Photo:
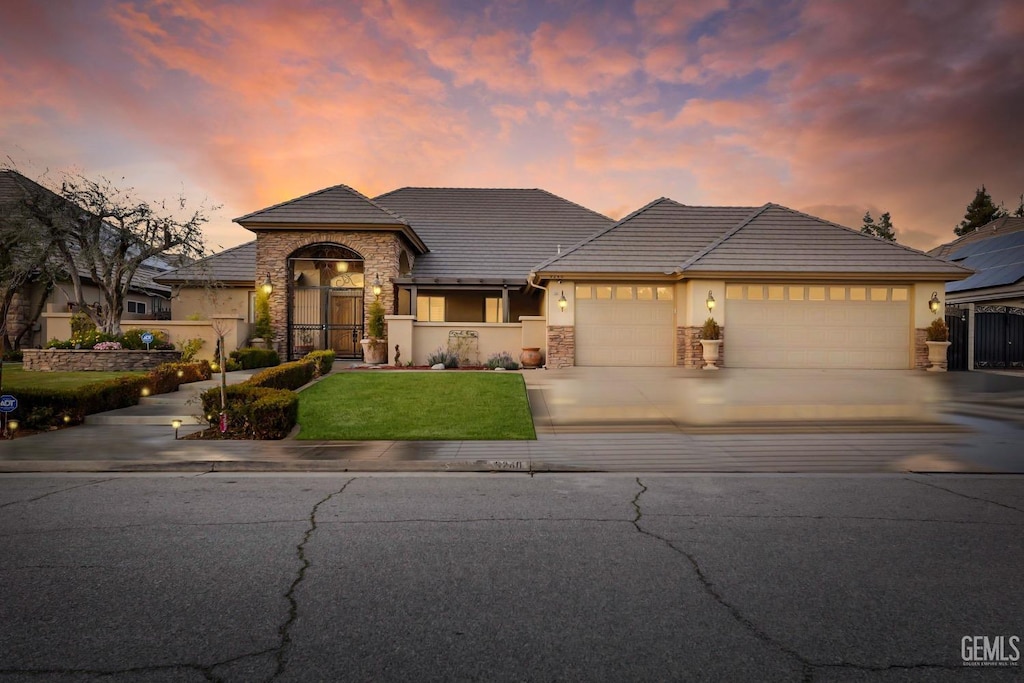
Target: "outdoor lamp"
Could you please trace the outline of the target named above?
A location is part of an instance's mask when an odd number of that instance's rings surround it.
[[[379,278],[379,274],[375,273],[375,277],[372,286],[372,291],[375,296],[379,297],[382,291],[382,284]]]
[[[174,429],[175,433],[175,440],[178,440],[178,431],[181,426],[182,422],[180,419],[175,419],[171,421],[171,425]]]
[[[12,434],[18,429],[19,425],[18,421],[13,419],[7,422],[7,426],[10,433]]]
[[[711,290],[709,290],[708,295],[706,301],[706,305],[710,313],[716,304],[716,301]]]
[[[149,396],[151,390],[147,387],[143,387],[140,392],[141,396],[145,397]]]
[[[273,285],[269,273],[267,273],[264,281],[261,286],[263,293],[269,296],[273,290]]]
[[[568,303],[567,299],[564,295],[564,291],[562,291],[560,296],[557,302],[559,308],[563,313],[567,309]]]
[[[941,303],[937,295],[937,291],[933,291],[931,298],[929,301],[929,307],[932,313],[934,314],[938,312]]]
[[[343,273],[347,272],[349,269],[349,265],[347,261],[337,261],[336,264],[336,268],[338,272]]]

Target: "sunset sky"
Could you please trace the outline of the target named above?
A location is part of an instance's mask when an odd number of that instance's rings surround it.
[[[0,15],[0,156],[9,157],[29,176],[50,167],[126,179],[148,198],[171,197],[183,189],[190,198],[223,205],[207,229],[208,248],[215,250],[249,240],[252,234],[229,221],[236,216],[340,182],[371,196],[401,186],[540,187],[616,218],[662,195],[687,204],[758,205],[770,200],[857,228],[864,211],[891,211],[900,242],[924,250],[948,239],[980,184],[1013,211],[1024,188],[1024,2],[915,0],[737,2],[729,0],[602,2],[573,1],[377,0],[354,2],[2,0]]]

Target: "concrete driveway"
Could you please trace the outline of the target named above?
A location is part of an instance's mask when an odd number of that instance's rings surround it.
[[[950,403],[966,391],[967,373],[927,373],[919,371],[865,370],[771,370],[723,369],[718,372],[672,368],[574,368],[524,372],[537,429],[547,433],[655,431],[659,432],[735,430],[746,428],[759,430],[802,430],[911,428],[934,429],[953,426],[946,416]]]

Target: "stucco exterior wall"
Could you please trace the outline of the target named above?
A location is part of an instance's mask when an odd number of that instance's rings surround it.
[[[522,325],[517,323],[474,323],[470,325],[458,323],[434,323],[418,322],[413,324],[412,358],[405,357],[407,352],[403,347],[403,360],[412,360],[417,366],[426,364],[428,355],[439,348],[448,348],[449,332],[456,330],[472,330],[478,334],[478,348],[479,364],[484,363],[490,355],[507,351],[514,359],[518,359],[522,346]],[[393,356],[393,344],[389,350]]]
[[[211,315],[220,314],[237,316],[247,320],[249,316],[249,294],[256,290],[252,287],[230,287],[208,288],[182,287],[171,301],[172,320],[208,320]]]

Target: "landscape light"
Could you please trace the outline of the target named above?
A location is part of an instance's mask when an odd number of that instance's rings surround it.
[[[175,433],[175,440],[178,440],[178,431],[181,426],[182,422],[180,419],[175,419],[171,421],[171,425],[174,429]]]

